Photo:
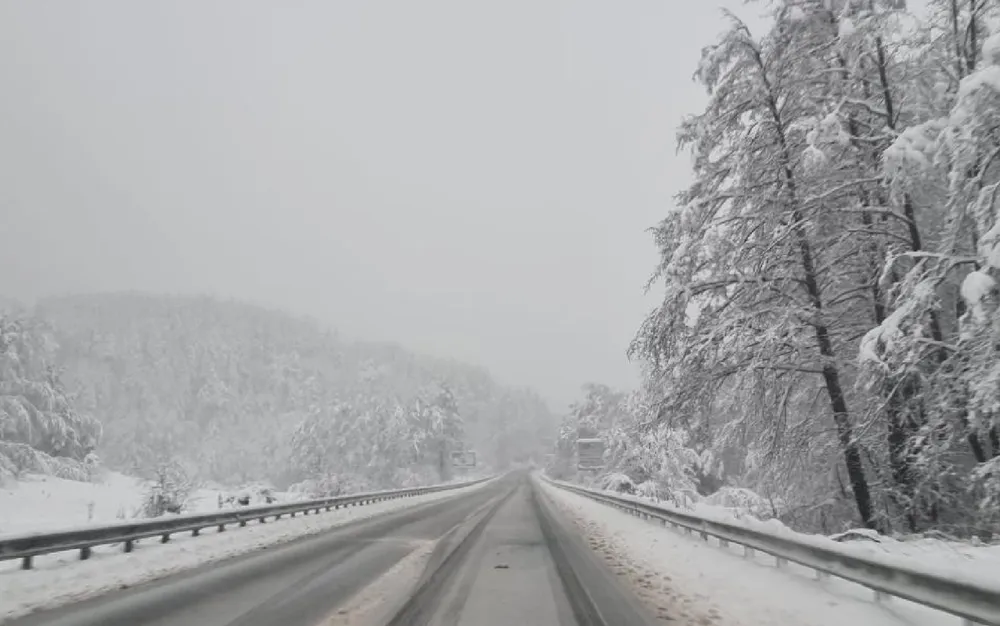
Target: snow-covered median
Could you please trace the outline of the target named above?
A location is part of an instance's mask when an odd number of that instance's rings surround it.
[[[761,626],[841,626],[848,623],[869,626],[956,626],[957,618],[897,599],[876,603],[871,590],[840,579],[815,580],[813,571],[793,564],[778,570],[772,557],[758,555],[754,560],[744,560],[740,546],[725,548],[634,517],[608,506],[540,481],[542,488],[586,536],[592,548],[633,585],[639,596],[661,617],[674,620],[681,625]]]
[[[325,531],[351,522],[481,489],[487,483],[413,497],[386,501],[358,507],[350,507],[314,515],[285,518],[263,524],[252,523],[244,528],[231,528],[222,533],[207,531],[197,537],[182,533],[172,536],[169,543],[163,545],[155,538],[138,542],[133,552],[124,554],[120,546],[96,546],[89,561],[80,561],[77,551],[36,557],[33,570],[25,571],[19,569],[20,561],[0,562],[0,622],[40,609],[58,606],[113,590],[142,583],[202,565],[308,535]]]

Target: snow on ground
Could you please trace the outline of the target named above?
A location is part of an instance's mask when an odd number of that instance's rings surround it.
[[[79,561],[77,551],[36,557],[33,570],[23,571],[19,569],[20,561],[0,561],[0,622],[40,609],[58,606],[113,590],[138,584],[212,562],[235,556],[306,535],[322,532],[351,522],[370,518],[380,514],[416,505],[435,501],[482,488],[481,484],[446,491],[325,512],[318,515],[298,516],[260,524],[252,523],[245,528],[232,527],[222,534],[207,530],[197,538],[183,533],[172,536],[169,543],[162,545],[156,537],[136,543],[133,553],[123,553],[120,546],[96,546],[89,561]]]
[[[131,518],[134,511],[140,508],[143,490],[141,480],[109,471],[100,482],[82,482],[41,475],[28,475],[19,480],[0,486],[0,535],[50,531],[67,527],[74,527],[88,524],[109,523]]]
[[[1000,591],[1000,544],[983,545],[929,538],[914,538],[903,541],[866,530],[852,531],[857,535],[874,536],[878,541],[862,540],[839,542],[822,535],[800,533],[789,528],[776,519],[760,520],[746,513],[731,508],[699,502],[685,508],[652,499],[613,493],[616,497],[654,504],[662,508],[715,521],[739,526],[854,556],[872,559],[888,565],[909,568]]]
[[[51,476],[29,474],[16,481],[0,485],[0,536],[33,532],[43,532],[88,525],[113,523],[139,517],[145,490],[143,480],[115,472],[108,471],[98,480],[91,482],[72,481]],[[218,498],[249,490],[231,489],[215,486],[199,488],[192,492],[186,504],[186,513],[218,511]],[[300,499],[303,494],[274,493],[278,502]],[[258,496],[250,504],[266,504]]]
[[[752,559],[743,559],[741,546],[720,547],[717,542],[706,543],[696,535],[688,535],[632,516],[611,507],[540,481],[542,488],[584,534],[593,549],[605,559],[614,570],[626,578],[656,615],[684,626],[841,626],[848,624],[871,626],[954,626],[962,622],[957,618],[899,599],[875,603],[873,591],[838,578],[816,580],[812,570],[792,564],[779,569],[771,556],[759,554]]]

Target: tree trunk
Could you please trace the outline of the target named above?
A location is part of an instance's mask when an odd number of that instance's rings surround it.
[[[773,88],[767,76],[764,64],[759,52],[755,50],[756,61],[767,96],[767,102],[777,137],[784,194],[788,201],[803,274],[802,278],[815,315],[813,325],[818,349],[823,361],[822,374],[829,397],[840,444],[856,504],[863,524],[869,528],[876,528],[869,486],[865,475],[861,453],[854,436],[853,429],[839,371],[835,364],[835,355],[829,331],[824,319],[823,301],[816,270],[814,255],[804,224],[803,216],[800,209],[795,177],[791,166],[792,160],[785,132],[785,127]]]

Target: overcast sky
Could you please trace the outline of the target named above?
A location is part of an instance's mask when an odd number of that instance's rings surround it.
[[[636,378],[624,352],[641,319],[656,302],[641,291],[657,257],[648,232],[689,177],[688,159],[675,154],[674,130],[682,115],[696,111],[705,97],[691,79],[701,51],[723,28],[720,3],[751,17],[762,8],[715,0],[231,0],[47,2],[0,0],[0,293],[29,300],[49,294],[129,289],[233,296],[313,316],[356,338],[393,340],[418,350],[486,365],[505,382],[533,385],[558,406],[571,400],[586,380],[628,387]]]

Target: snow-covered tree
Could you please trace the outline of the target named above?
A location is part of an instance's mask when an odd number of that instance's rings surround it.
[[[996,337],[993,329],[998,277],[992,263],[998,177],[998,40],[994,37],[1000,5],[979,0],[931,0],[927,18],[917,18],[895,0],[787,0],[770,4],[774,22],[756,37],[737,19],[718,44],[706,49],[696,77],[710,92],[706,109],[682,123],[679,141],[693,152],[695,181],[653,233],[662,258],[652,281],[665,286],[665,298],[640,329],[631,351],[648,365],[644,385],[655,422],[681,428],[701,448],[721,457],[731,478],[781,504],[782,515],[797,525],[833,530],[850,522],[849,501],[862,524],[888,530],[943,528],[966,534],[998,523],[984,503],[997,501],[994,458],[1000,451],[995,402]]]
[[[826,408],[860,518],[866,526],[877,523],[870,485],[856,433],[856,420],[849,401],[853,352],[846,344],[856,324],[857,251],[836,210],[843,199],[836,191],[835,170],[818,166],[809,159],[819,141],[849,142],[840,122],[825,111],[824,96],[831,92],[828,82],[814,79],[835,69],[822,47],[828,43],[797,21],[778,19],[771,33],[758,39],[736,18],[718,45],[706,49],[698,75],[711,97],[705,112],[684,122],[680,142],[694,151],[695,184],[679,198],[680,206],[655,229],[663,260],[655,275],[666,287],[665,300],[640,329],[632,353],[649,361],[656,375],[671,391],[660,417],[695,414],[726,388],[733,395],[755,399],[751,408],[771,417],[756,421],[764,426],[760,435],[782,434],[785,425],[776,420],[789,406],[808,402],[807,394],[819,387],[826,397]]]
[[[31,317],[13,317],[3,314],[0,318],[0,471],[52,471],[78,478],[87,475],[83,465],[62,462],[58,459],[83,462],[99,443],[101,432],[100,424],[92,418],[77,411],[72,398],[64,388],[54,364],[55,343],[49,329],[38,319]]]
[[[435,468],[441,481],[449,478],[450,464],[449,453],[463,443],[464,423],[453,394],[446,384],[442,384],[435,390],[426,392],[416,399],[408,417],[407,439],[411,442],[417,463]]]

